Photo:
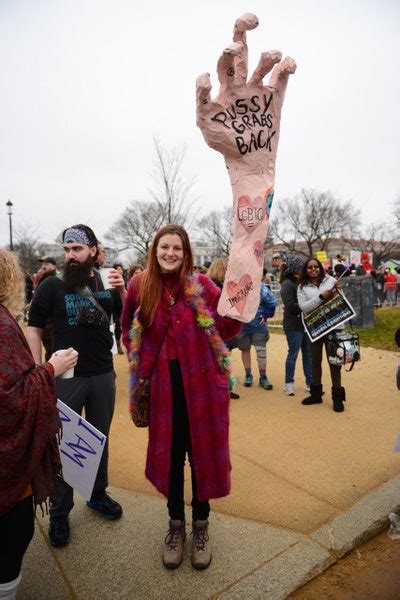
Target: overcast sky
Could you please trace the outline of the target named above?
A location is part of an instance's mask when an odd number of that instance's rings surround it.
[[[197,212],[230,206],[231,191],[222,156],[208,147],[195,123],[195,78],[203,72],[211,72],[214,96],[217,92],[216,62],[223,48],[230,43],[235,19],[245,12],[253,12],[259,17],[260,27],[248,33],[250,72],[256,65],[261,51],[277,48],[297,61],[298,71],[290,79],[282,114],[280,145],[278,149],[275,202],[306,187],[329,190],[362,209],[364,222],[390,218],[390,204],[400,192],[399,146],[400,134],[400,3],[396,0],[287,0],[283,2],[224,0],[136,2],[121,0],[0,0],[0,205],[0,246],[8,243],[7,199],[13,201],[13,227],[31,227],[42,241],[52,242],[62,228],[77,222],[89,223],[100,238],[132,199],[147,199],[154,159],[152,139],[156,134],[166,148],[187,144],[183,172],[189,178],[195,175],[197,182],[193,192],[198,198]]]

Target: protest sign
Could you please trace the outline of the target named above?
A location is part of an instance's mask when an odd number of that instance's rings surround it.
[[[360,251],[352,250],[350,252],[350,263],[357,267],[357,266],[361,264],[361,253]]]
[[[356,313],[342,292],[336,291],[332,298],[322,302],[313,310],[306,314],[302,313],[302,318],[305,329],[311,341],[314,342],[334,329],[341,324],[356,316]]]
[[[198,77],[196,86],[197,106],[197,122],[208,145],[223,155],[231,183],[233,195],[232,228],[232,240],[225,280],[218,305],[218,313],[245,322],[251,321],[254,317],[260,302],[260,285],[264,264],[264,248],[274,194],[275,166],[280,128],[281,112],[289,77],[296,69],[296,62],[290,57],[282,58],[282,53],[277,50],[262,52],[259,62],[253,73],[248,73],[248,61],[247,32],[256,28],[260,22],[254,14],[246,13],[234,22],[233,43],[224,49],[218,61],[217,70],[220,83],[219,94],[212,100],[210,76],[207,72]],[[263,78],[267,73],[271,73],[268,83],[264,84]]]
[[[62,438],[59,445],[64,480],[83,496],[86,500],[90,500],[100,461],[106,442],[106,436],[89,423],[65,404],[58,399],[57,402],[57,407],[62,424]]]
[[[326,251],[317,251],[316,254],[316,258],[322,263],[323,263],[329,260],[327,255]]]

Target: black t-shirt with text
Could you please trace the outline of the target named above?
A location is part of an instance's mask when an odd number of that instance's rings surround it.
[[[78,324],[77,319],[79,310],[82,306],[91,307],[91,301],[77,292],[68,290],[63,281],[58,277],[49,277],[41,283],[35,291],[29,313],[28,325],[33,327],[44,328],[49,318],[53,321],[54,329],[54,344],[53,351],[71,347],[78,351],[79,355],[75,371],[75,376],[91,376],[105,373],[113,369],[113,365],[111,349],[113,341],[109,326],[105,323],[98,327],[88,327]],[[96,273],[88,280],[88,286],[92,292],[95,299],[102,307],[110,319],[113,309],[113,290],[104,290],[100,276]]]

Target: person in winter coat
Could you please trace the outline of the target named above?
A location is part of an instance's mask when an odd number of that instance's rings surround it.
[[[324,301],[331,298],[340,287],[340,283],[333,277],[325,274],[324,267],[317,259],[311,258],[306,261],[300,274],[297,295],[299,307],[306,314],[316,308]],[[302,405],[309,405],[322,403],[322,395],[323,393],[321,381],[322,373],[322,356],[323,346],[327,349],[327,334],[317,340],[312,342],[311,346],[311,350],[313,373],[313,383],[310,387],[311,395],[302,401]],[[333,408],[335,412],[344,412],[345,390],[341,383],[341,369],[340,365],[329,364],[332,386],[332,390]],[[344,328],[340,324],[337,329]]]
[[[43,365],[36,365],[24,335],[16,319],[18,315],[22,316],[25,302],[24,293],[24,276],[13,253],[0,249],[0,544],[0,598],[14,599],[21,579],[21,569],[23,558],[34,533],[34,505],[46,505],[52,493],[55,476],[60,472],[61,467],[56,435],[60,430],[61,426],[56,405],[55,377],[76,364],[78,354],[72,349],[62,355],[55,353]]]
[[[245,387],[251,387],[253,383],[253,376],[251,366],[251,346],[255,346],[259,375],[259,385],[264,389],[269,390],[273,388],[272,384],[269,380],[266,373],[266,346],[269,339],[269,332],[266,320],[274,315],[277,303],[276,298],[267,284],[261,282],[260,287],[260,303],[255,316],[253,320],[248,323],[243,324],[238,337],[238,347],[241,351],[243,365],[245,369],[245,378],[244,383]]]
[[[284,391],[286,395],[294,396],[294,382],[295,368],[298,355],[301,349],[303,369],[306,383],[306,390],[310,391],[310,387],[313,382],[312,373],[312,363],[309,339],[303,325],[301,317],[301,310],[298,303],[297,296],[297,280],[305,261],[305,257],[290,255],[287,259],[286,265],[283,269],[281,275],[281,285],[280,292],[284,308],[283,321],[283,328],[286,336],[288,347],[288,352],[285,364],[285,376]]]
[[[371,275],[373,279],[374,301],[374,307],[381,308],[384,303],[386,295],[384,291],[384,287],[385,283],[383,271],[381,268],[371,271]]]
[[[173,569],[181,565],[185,538],[184,485],[184,467],[186,452],[189,457],[192,482],[192,566],[199,570],[207,568],[211,560],[211,545],[208,531],[209,499],[229,495],[231,466],[228,441],[229,421],[229,396],[228,377],[230,369],[230,354],[222,340],[234,337],[241,325],[231,318],[219,316],[216,310],[221,291],[207,276],[200,274],[193,275],[193,258],[188,235],[182,226],[170,224],[161,228],[156,234],[150,249],[147,269],[142,273],[134,276],[130,282],[121,320],[123,341],[128,351],[131,368],[131,409],[135,406],[135,387],[138,379],[150,377],[150,418],[146,470],[146,476],[168,500],[169,526],[163,549],[163,562],[165,567]]]
[[[388,306],[395,306],[396,304],[397,279],[397,275],[394,270],[385,269],[384,276],[384,290],[386,293],[386,300]]]
[[[122,355],[124,353],[121,344],[121,317],[123,304],[120,293],[115,287],[112,291],[114,304],[113,309],[114,332],[117,350],[118,354]],[[114,263],[113,268],[123,277],[125,282],[124,273],[124,269],[122,263]]]
[[[226,272],[227,266],[227,260],[223,258],[217,258],[212,261],[208,268],[207,274],[216,285],[222,290]],[[239,399],[240,395],[233,391],[236,380],[235,377],[231,378],[230,393],[230,399]],[[230,351],[237,347],[237,336],[229,340],[226,340],[226,346]]]

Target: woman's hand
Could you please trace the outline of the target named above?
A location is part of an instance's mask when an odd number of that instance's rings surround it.
[[[333,287],[329,290],[325,290],[324,292],[321,292],[320,297],[323,297],[324,300],[326,300],[330,299],[335,295],[336,291],[340,289],[341,287],[339,283],[340,282],[336,282]]]
[[[71,347],[64,350],[59,350],[53,353],[48,362],[53,366],[54,372],[55,377],[60,376],[69,369],[75,367],[77,363],[78,359],[78,352]]]
[[[327,300],[332,298],[334,294],[334,288],[333,288],[329,290],[326,290],[320,294],[320,297],[323,297],[324,300]]]

